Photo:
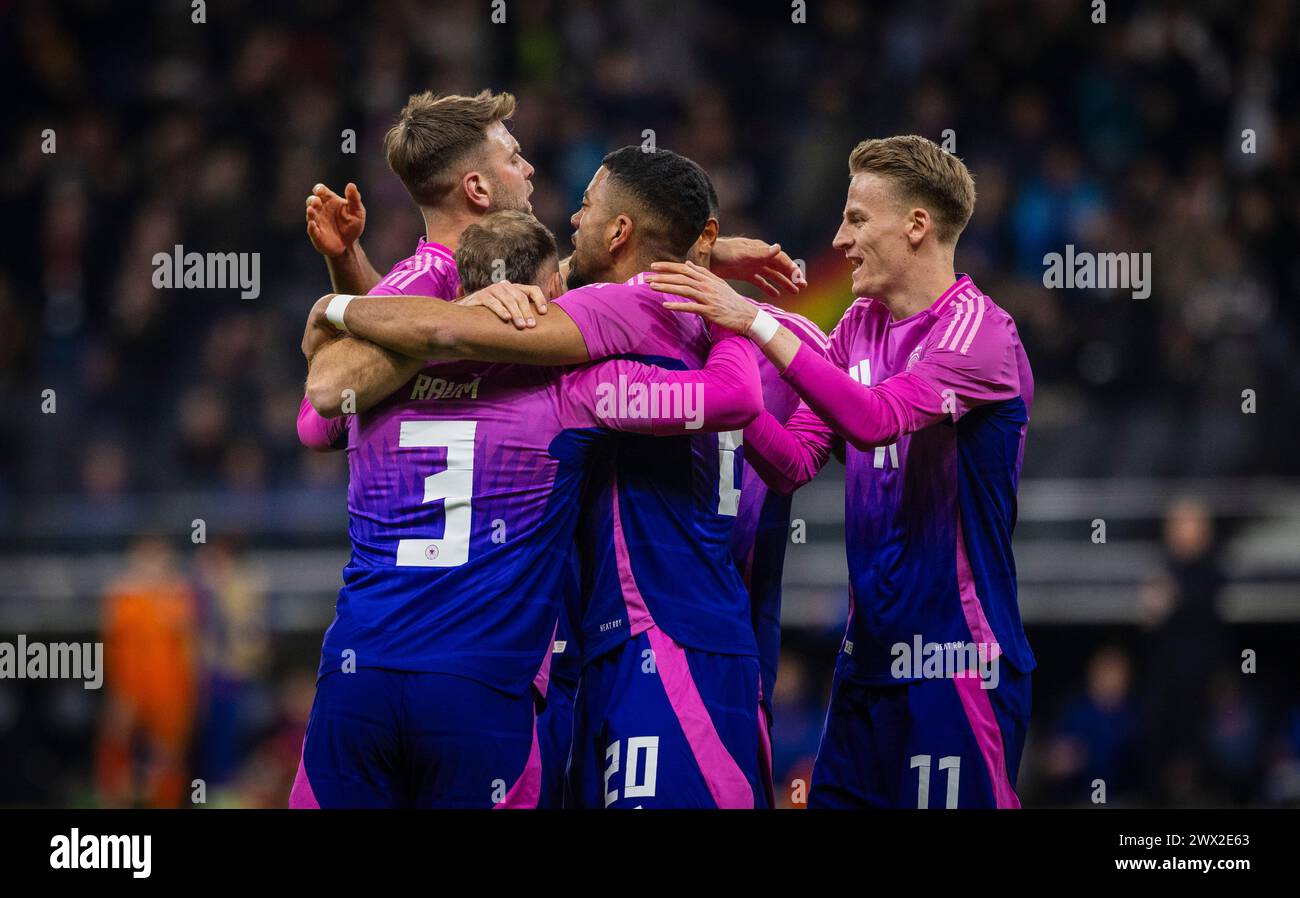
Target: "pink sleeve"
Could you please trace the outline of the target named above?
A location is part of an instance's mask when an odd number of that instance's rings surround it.
[[[937,325],[924,343],[921,358],[908,373],[923,382],[941,399],[941,411],[955,422],[973,408],[1021,395],[1021,384],[1017,350],[1019,342],[1012,319],[998,307],[986,307],[988,300],[984,296],[973,313],[973,323],[963,331],[960,327]]]
[[[782,376],[792,385],[812,410],[856,448],[863,450],[894,442],[899,437],[935,423],[944,417],[941,398],[926,381],[909,372],[894,375],[875,387],[863,386],[828,360],[801,346]]]
[[[347,418],[343,416],[332,418],[326,418],[319,414],[310,403],[305,395],[301,402],[297,420],[297,429],[299,440],[305,447],[322,452],[345,448],[347,429]]]
[[[615,360],[584,366],[565,374],[560,386],[568,426],[598,426],[616,430],[661,436],[741,430],[761,412],[763,403],[759,371],[747,338],[730,336],[713,343],[704,369],[675,371],[627,360]]]
[[[778,493],[787,494],[811,480],[826,462],[836,439],[832,429],[806,406],[801,404],[784,425],[771,414],[765,411],[745,429],[743,442],[746,462],[751,464],[766,484]]]
[[[832,352],[825,359],[801,346],[783,375],[812,410],[856,448],[865,449],[887,444],[947,418],[955,421],[972,408],[1019,395],[1020,383],[1016,347],[1018,343],[1011,318],[984,298],[972,315],[973,323],[961,328],[938,321],[923,345],[920,359],[907,371],[891,376],[873,388],[857,383],[844,371],[837,338],[849,319],[852,308],[832,337]]]

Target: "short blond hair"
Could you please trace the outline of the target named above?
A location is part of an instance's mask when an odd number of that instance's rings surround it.
[[[457,164],[469,160],[477,163],[476,155],[482,150],[487,128],[497,121],[509,120],[517,102],[511,93],[494,94],[485,90],[474,96],[453,95],[437,96],[428,91],[410,97],[397,122],[386,134],[384,144],[389,166],[402,181],[415,201],[422,205],[437,205],[455,185],[458,179]]]
[[[972,217],[976,196],[973,178],[961,159],[941,148],[931,140],[917,135],[902,135],[885,138],[864,140],[855,147],[848,158],[850,175],[865,173],[874,174],[891,182],[905,201],[916,202],[928,210],[934,222],[935,234],[941,243],[954,243]]]

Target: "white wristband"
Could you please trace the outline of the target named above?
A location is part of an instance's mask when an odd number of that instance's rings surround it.
[[[346,307],[356,296],[341,294],[335,296],[326,307],[326,319],[339,330],[345,333],[349,332],[344,321]]]
[[[769,313],[760,309],[757,313],[748,330],[748,336],[760,346],[764,346],[774,338],[781,326],[779,322]]]

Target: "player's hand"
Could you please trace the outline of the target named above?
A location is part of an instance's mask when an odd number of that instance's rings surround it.
[[[328,257],[337,257],[347,251],[360,237],[364,229],[366,212],[358,189],[354,183],[348,182],[343,198],[323,184],[315,184],[311,195],[306,199],[306,218],[307,232],[314,248],[321,254]]]
[[[336,294],[331,293],[323,296],[315,303],[307,319],[301,345],[302,351],[309,364],[321,347],[343,334],[326,318],[326,308]]]
[[[680,296],[689,301],[670,301],[663,304],[666,309],[697,314],[721,328],[743,335],[747,333],[757,313],[756,305],[740,295],[723,279],[711,271],[693,263],[655,262],[647,280],[656,290]]]
[[[535,285],[514,284],[508,281],[501,281],[461,298],[456,304],[468,306],[482,306],[489,309],[503,321],[511,322],[520,330],[537,326],[533,309],[538,314],[547,314],[548,303],[545,293]]]
[[[803,272],[781,248],[779,244],[771,244],[752,238],[731,237],[715,240],[710,260],[710,270],[721,278],[752,282],[770,296],[778,296],[781,292],[796,293],[807,284]]]
[[[497,283],[507,284],[514,289],[504,290],[494,290],[497,284],[468,295],[456,301],[457,305],[470,306],[480,306],[490,309],[504,322],[512,323],[521,330],[537,326],[535,316],[547,314],[548,304],[544,293],[538,288],[521,298],[517,285],[502,281]]]

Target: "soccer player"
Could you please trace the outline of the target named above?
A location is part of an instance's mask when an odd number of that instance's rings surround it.
[[[649,434],[681,434],[742,427],[762,408],[757,370],[745,341],[730,338],[710,347],[703,371],[670,371],[625,360],[564,370],[471,362],[446,363],[424,370],[405,389],[357,416],[352,446],[349,503],[352,550],[333,622],[324,640],[316,697],[290,804],[295,807],[535,807],[539,803],[542,771],[532,686],[545,677],[589,459],[612,429]],[[500,262],[508,277],[559,292],[558,255],[551,233],[527,214],[501,211],[464,230],[458,260],[473,281]],[[625,400],[649,396],[649,404]]]
[[[598,469],[601,487],[584,504],[584,528],[590,551],[584,567],[583,678],[577,702],[571,783],[573,799],[581,806],[752,807],[766,802],[759,775],[758,662],[748,596],[728,553],[739,498],[737,438],[695,437],[666,440],[619,439],[615,454]],[[582,208],[574,215],[575,245],[567,280],[571,289],[532,330],[518,331],[501,325],[488,310],[459,307],[428,298],[324,297],[312,311],[304,343],[328,338],[332,324],[407,356],[561,365],[614,356],[634,356],[672,367],[698,367],[709,339],[690,318],[665,312],[660,294],[644,285],[644,273],[655,259],[687,257],[708,218],[707,186],[692,163],[668,151],[627,147],[609,154],[585,191]],[[499,284],[494,286],[540,299],[537,289]]]
[[[399,262],[381,279],[360,245],[367,215],[358,188],[348,183],[342,198],[321,183],[306,200],[307,234],[325,259],[334,291],[349,294],[433,296],[446,300],[455,299],[459,282],[453,259],[463,229],[491,212],[502,210],[531,211],[533,166],[522,156],[520,145],[506,127],[517,101],[510,93],[436,96],[427,92],[413,95],[385,137],[386,160],[420,210],[426,231],[413,255]],[[415,376],[424,363],[384,349],[368,341],[340,339],[317,344],[324,357],[320,367],[335,375],[328,380],[309,378],[308,395],[314,408],[331,417],[372,406]],[[747,238],[718,238],[711,259],[712,269],[724,277],[751,281],[771,295],[800,289],[798,269],[780,247]],[[477,292],[474,299],[522,329],[547,309],[544,301],[534,309],[523,295],[508,291]],[[567,259],[561,262],[561,273],[567,275]]]
[[[847,443],[846,539],[850,574],[850,613],[810,792],[810,807],[1019,807],[1014,787],[1028,721],[1033,658],[1019,618],[1011,540],[1033,379],[1014,321],[966,276],[954,273],[955,242],[972,214],[976,191],[965,164],[922,137],[907,136],[861,142],[849,156],[850,186],[835,244],[853,264],[854,301],[835,330],[825,360],[706,270],[693,265],[657,264],[651,283],[686,300],[670,307],[695,313],[757,342],[806,404],[784,426],[766,413],[745,431],[750,458],[777,490],[789,491],[813,477],[838,439]],[[936,648],[949,661],[931,666]]]
[[[488,213],[500,210],[532,211],[528,201],[534,169],[521,154],[519,144],[505,127],[516,106],[512,94],[483,91],[476,96],[413,94],[384,140],[388,165],[402,181],[424,219],[425,233],[413,255],[397,263],[382,280],[372,267],[359,242],[366,218],[358,188],[349,183],[343,200],[319,183],[306,202],[307,231],[314,246],[324,256],[334,288],[341,291],[434,296],[448,301],[456,298],[460,281],[453,257],[463,229]],[[335,416],[346,411],[363,410],[388,396],[420,371],[424,363],[360,340],[337,339],[320,344],[321,364],[340,372],[347,386],[313,397],[309,385],[308,396],[316,410]],[[524,318],[522,310],[514,309],[511,318]],[[308,357],[309,366],[317,364],[314,354]],[[300,417],[312,418],[304,406]]]
[[[573,706],[581,671],[580,636],[581,598],[577,552],[571,542],[570,560],[559,582],[559,614],[552,638],[549,657],[533,681],[541,706],[537,719],[540,777],[539,808],[559,808],[563,806],[564,780],[572,743]],[[553,235],[531,214],[504,210],[487,216],[464,230],[454,259],[461,278],[460,293],[471,293],[488,288],[497,280],[525,278],[534,271],[534,282],[551,300],[565,291],[559,266],[549,264],[559,257]]]
[[[771,733],[773,722],[771,699],[775,686],[780,648],[781,591],[785,551],[790,535],[791,494],[772,491],[751,464],[744,465],[739,506],[731,540],[732,557],[750,594],[752,620],[758,646],[761,677],[760,718],[760,772],[770,808],[774,806]],[[763,387],[765,410],[785,424],[800,404],[797,393],[780,377],[780,370],[754,345]],[[755,302],[755,306],[771,315],[799,337],[810,350],[825,356],[830,342],[818,326],[806,318],[773,305]],[[719,226],[719,201],[708,174],[700,170],[709,187],[710,218],[689,259],[707,269]]]

